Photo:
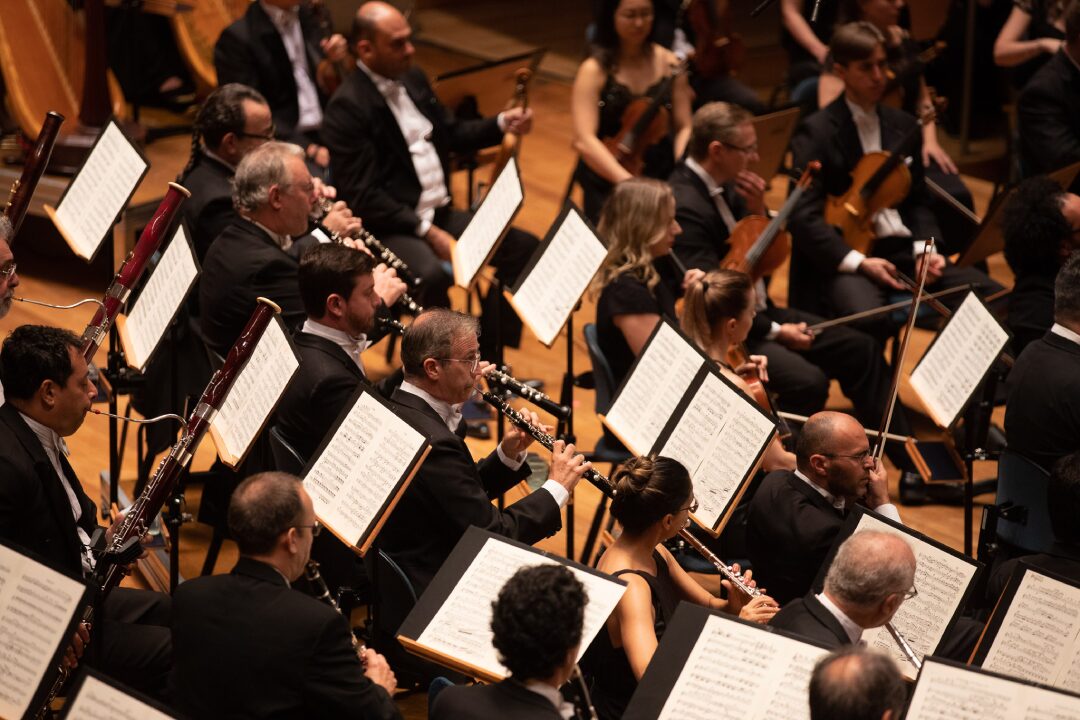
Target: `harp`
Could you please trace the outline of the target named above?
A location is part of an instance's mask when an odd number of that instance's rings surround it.
[[[217,78],[213,60],[214,45],[224,29],[233,22],[243,16],[251,0],[198,0],[188,12],[173,14],[172,19],[173,29],[180,52],[191,73],[196,85],[196,92],[201,99],[217,87]]]

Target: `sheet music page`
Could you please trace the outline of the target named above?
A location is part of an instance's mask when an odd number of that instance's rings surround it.
[[[544,344],[550,346],[558,335],[570,314],[600,267],[606,255],[606,249],[577,211],[570,211],[543,253],[513,297],[513,307]]]
[[[1080,698],[979,673],[965,668],[929,661],[925,665],[916,685],[906,716],[906,720],[1061,720],[1080,717]]]
[[[274,318],[269,324],[246,365],[236,379],[211,426],[219,454],[224,462],[234,464],[242,457],[276,404],[299,365],[278,318]]]
[[[659,720],[745,720],[749,717],[794,720],[809,718],[808,687],[814,665],[828,650],[710,614],[661,712]]]
[[[644,351],[631,375],[622,388],[605,417],[606,424],[616,433],[633,453],[640,455],[649,453],[684,394],[705,361],[698,351],[669,324],[661,320],[661,327]]]
[[[660,454],[678,460],[687,468],[693,481],[695,496],[699,504],[696,518],[711,527],[715,525],[737,491],[741,480],[750,472],[762,447],[769,439],[775,427],[745,396],[734,390],[715,375],[709,374],[697,389]]]
[[[969,293],[934,343],[919,362],[910,379],[912,387],[926,406],[933,419],[942,427],[948,427],[962,411],[965,404],[1007,342],[1008,334],[973,293]]]
[[[125,326],[130,345],[124,348],[128,354],[127,360],[134,367],[144,369],[148,360],[160,341],[198,274],[198,268],[184,229],[181,224],[149,278],[125,322]]]
[[[507,669],[498,661],[490,627],[492,603],[505,583],[521,567],[557,563],[553,560],[494,538],[488,538],[449,596],[416,641],[420,644],[501,676],[508,675]],[[606,578],[584,572],[575,567],[567,566],[585,587],[588,599],[585,610],[579,659],[608,618],[624,592],[625,586]]]
[[[114,122],[109,122],[86,162],[72,181],[55,213],[56,220],[71,243],[75,252],[85,259],[91,258],[111,228],[114,220],[127,202],[148,165]]]
[[[304,479],[304,486],[311,496],[316,514],[323,523],[354,545],[358,544],[401,478],[409,472],[411,462],[426,441],[424,436],[365,391],[351,408],[343,421]]]
[[[1080,693],[1080,589],[1028,569],[1023,578],[1007,610],[1000,628],[982,665],[985,669]]]
[[[63,720],[170,720],[173,716],[164,713],[118,688],[100,680],[92,675],[87,675],[76,696],[70,702],[71,706]]]
[[[523,198],[516,160],[511,158],[489,190],[470,222],[457,241],[453,255],[455,283],[463,287],[468,287],[485,262],[492,249],[510,223]]]
[[[64,641],[70,621],[78,610],[84,588],[82,584],[5,546],[0,545],[0,718],[21,718],[27,710],[46,672],[52,669],[51,662],[57,647]]]
[[[916,596],[904,602],[891,622],[907,640],[920,660],[935,649],[962,600],[966,591],[976,572],[976,567],[932,545],[901,531],[869,515],[863,515],[855,531],[871,530],[897,535],[905,539],[911,547],[916,557],[916,570],[914,584],[918,591]],[[869,647],[891,656],[898,664],[905,677],[915,679],[917,671],[904,655],[885,627],[864,631],[863,639]]]

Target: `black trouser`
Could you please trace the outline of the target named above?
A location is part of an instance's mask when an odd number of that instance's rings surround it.
[[[692,82],[695,93],[694,106],[699,107],[710,102],[719,101],[731,103],[742,107],[755,115],[764,114],[768,109],[766,105],[751,88],[737,78],[727,75],[723,75],[709,78],[694,77]]]
[[[106,596],[99,619],[94,625],[90,646],[85,657],[90,665],[135,689],[159,698],[163,695],[171,665],[171,598],[164,593],[120,587],[114,589]]]

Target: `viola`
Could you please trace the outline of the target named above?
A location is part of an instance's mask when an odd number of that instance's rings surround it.
[[[521,136],[507,131],[504,136],[495,158],[488,185],[490,187],[512,157],[517,158],[521,144]],[[532,71],[526,68],[519,68],[515,76],[515,87],[513,97],[506,109],[519,107],[525,110],[528,106],[528,85],[532,75]]]
[[[947,43],[943,41],[937,41],[932,45],[916,55],[912,57],[905,58],[892,65],[887,72],[888,78],[885,91],[881,102],[892,107],[901,108],[904,98],[902,88],[913,77],[921,75],[929,64],[942,54],[947,47]]]
[[[604,144],[620,164],[634,176],[640,176],[644,168],[644,154],[651,147],[662,140],[669,134],[671,125],[670,113],[665,106],[670,100],[672,87],[676,78],[687,70],[687,62],[683,61],[673,68],[671,74],[664,78],[651,98],[646,97],[634,99],[624,111],[619,132],[614,136],[604,140]]]
[[[328,58],[322,59],[316,68],[316,82],[319,87],[327,96],[331,96],[344,81],[347,76],[357,68],[350,50],[344,58],[335,61]],[[310,7],[325,38],[331,37],[333,33],[332,21],[328,9],[323,0],[310,0]]]
[[[730,0],[691,0],[686,13],[688,22],[695,39],[695,49],[693,61],[697,74],[704,78],[710,78],[736,75],[741,67],[745,58],[745,47],[741,35],[732,32],[731,4]]]

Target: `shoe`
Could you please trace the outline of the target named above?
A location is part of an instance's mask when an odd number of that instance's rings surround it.
[[[925,483],[917,473],[905,472],[901,477],[899,485],[900,502],[905,505],[913,506],[927,504],[962,505],[964,501],[964,486],[962,482]]]
[[[914,472],[904,472],[901,476],[899,483],[899,496],[901,504],[908,506],[916,506],[926,504],[928,501],[926,490],[926,484],[918,474]]]

